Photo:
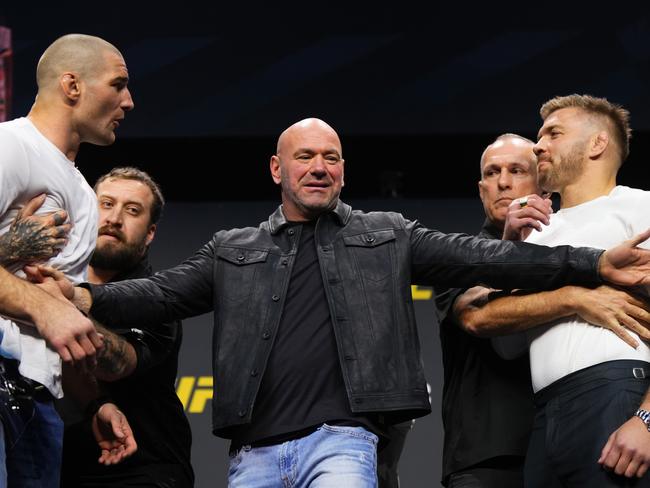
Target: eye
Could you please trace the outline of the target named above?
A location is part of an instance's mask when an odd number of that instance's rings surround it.
[[[339,162],[340,160],[340,159],[337,155],[333,155],[333,154],[331,155],[327,155],[326,158],[325,158],[328,163],[335,164]]]
[[[100,204],[100,208],[107,209],[113,208],[111,207],[113,206],[112,202],[103,200],[105,201],[100,201],[99,206]]]
[[[129,214],[136,216],[140,214],[140,209],[137,207],[132,206],[128,206],[126,209]]]
[[[296,159],[300,161],[308,161],[311,159],[311,155],[307,154],[301,154],[297,156]]]

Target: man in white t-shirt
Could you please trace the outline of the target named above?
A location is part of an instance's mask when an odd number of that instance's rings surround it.
[[[559,314],[549,292],[498,298],[483,306],[482,317],[491,317],[490,327],[513,332],[512,321],[522,320],[521,329],[528,328],[532,382],[535,393],[536,417],[526,460],[525,481],[527,487],[642,486],[650,486],[650,477],[644,476],[650,464],[650,399],[647,393],[650,382],[650,349],[638,336],[649,337],[640,322],[650,322],[646,302],[629,294],[611,290],[620,295],[614,300],[592,301],[593,317],[585,310],[581,315]],[[538,158],[539,183],[543,190],[560,193],[561,209],[552,216],[547,202],[535,194],[516,200],[510,206],[504,236],[515,239],[526,237],[528,242],[553,246],[561,244],[605,248],[634,236],[650,227],[650,192],[615,185],[617,172],[629,153],[630,130],[627,111],[603,99],[588,96],[573,95],[551,99],[541,109],[543,123],[534,150]],[[538,222],[550,216],[550,225],[541,227]],[[622,342],[612,331],[625,338]],[[623,332],[623,325],[633,333]],[[594,327],[595,323],[611,328]]]
[[[127,86],[128,73],[123,57],[115,47],[100,38],[72,33],[58,39],[48,47],[38,63],[37,73],[38,95],[28,116],[0,124],[0,234],[8,230],[21,208],[34,196],[43,193],[47,195],[38,213],[46,213],[61,209],[66,211],[72,227],[65,245],[48,263],[64,272],[72,282],[86,281],[86,268],[94,248],[97,232],[97,211],[94,193],[76,167],[74,161],[82,141],[105,146],[115,141],[115,129],[134,104]],[[0,485],[5,477],[10,486],[32,486],[58,486],[61,453],[62,425],[53,408],[53,399],[61,396],[61,361],[93,365],[96,348],[101,347],[101,339],[88,319],[67,303],[8,273],[22,274],[20,267],[26,263],[18,262],[6,269],[0,267],[0,359],[5,376],[18,383],[34,401],[21,408],[34,416],[17,432],[13,432],[11,419],[5,420],[0,447]]]

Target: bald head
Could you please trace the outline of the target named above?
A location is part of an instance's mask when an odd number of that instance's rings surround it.
[[[92,78],[104,68],[106,63],[106,54],[111,53],[121,57],[119,50],[108,42],[98,37],[81,34],[68,34],[54,41],[45,51],[39,61],[37,68],[37,82],[39,93],[48,89],[58,84],[59,78],[64,72],[73,72],[78,74],[83,78]]]
[[[314,134],[321,138],[324,136],[331,140],[335,140],[338,146],[339,156],[342,156],[342,152],[340,140],[335,130],[328,124],[322,120],[317,118],[306,118],[292,125],[281,133],[278,139],[276,151],[278,155],[286,151],[288,146],[292,146],[294,140],[299,137],[306,135]]]
[[[480,164],[480,168],[482,173],[485,162],[485,160],[493,151],[501,151],[509,146],[516,150],[521,150],[526,151],[530,148],[531,152],[535,143],[529,139],[517,134],[509,133],[501,135],[494,140],[494,142],[486,147],[481,157]],[[532,157],[534,162],[534,155],[531,154]]]

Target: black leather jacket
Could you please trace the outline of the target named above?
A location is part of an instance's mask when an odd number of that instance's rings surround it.
[[[594,249],[550,248],[521,243],[487,240],[459,234],[445,234],[428,229],[395,213],[354,211],[341,201],[336,208],[320,217],[316,227],[317,252],[337,343],[342,372],[352,412],[381,412],[395,421],[427,414],[430,410],[411,295],[411,284],[466,287],[480,282],[498,288],[552,288],[568,283],[593,284],[598,283],[597,260],[602,252]],[[145,279],[91,287],[94,303],[91,312],[101,320],[130,323],[153,324],[214,311],[213,368],[215,391],[213,402],[213,426],[215,434],[228,438],[228,427],[249,422],[255,400],[279,323],[299,239],[300,227],[289,227],[279,207],[268,219],[257,227],[220,231],[193,256],[178,266]]]

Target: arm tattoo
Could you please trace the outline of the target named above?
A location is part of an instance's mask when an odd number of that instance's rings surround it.
[[[43,226],[38,222],[27,220],[18,220],[13,222],[8,231],[0,237],[0,265],[7,266],[20,262],[30,263],[47,259],[51,257],[54,251],[50,236],[47,234],[48,228]]]
[[[96,325],[97,331],[104,336],[104,347],[97,353],[97,367],[105,372],[108,376],[117,376],[122,375],[129,366],[129,357],[126,349],[131,346],[124,338],[114,333],[99,325]]]

